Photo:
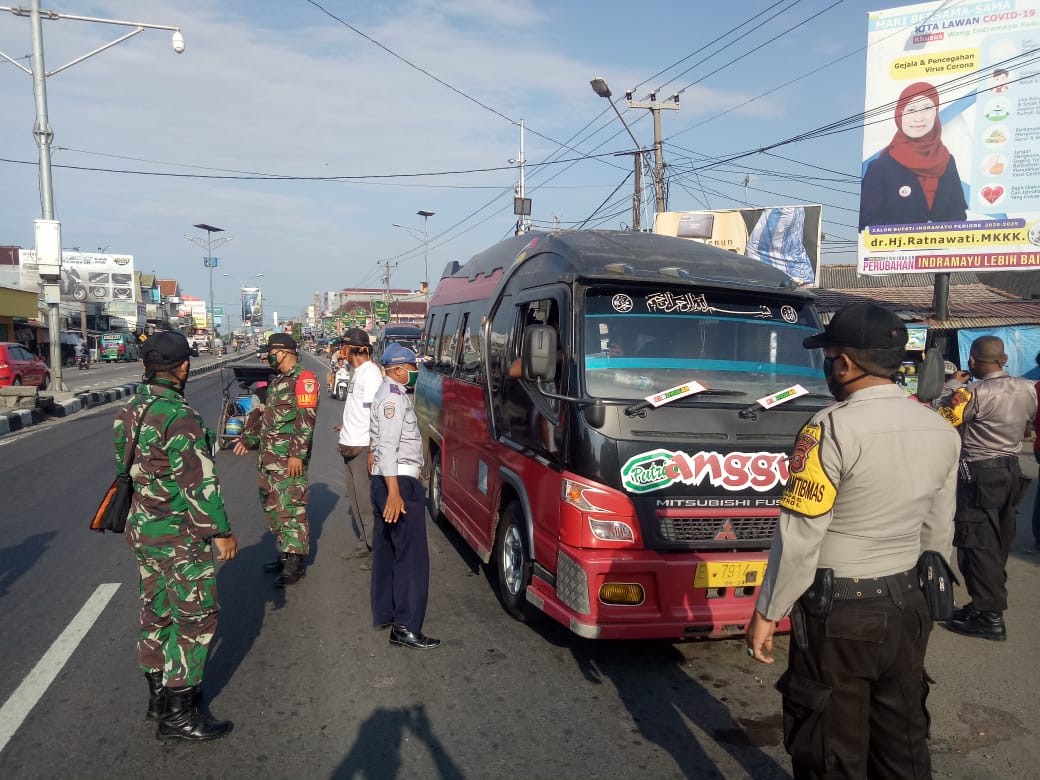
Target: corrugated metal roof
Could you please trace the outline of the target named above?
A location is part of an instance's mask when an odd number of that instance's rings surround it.
[[[835,311],[853,303],[871,301],[890,309],[907,321],[922,321],[940,329],[999,326],[1017,324],[1040,324],[1040,301],[1028,301],[1015,298],[1000,290],[978,283],[951,285],[949,303],[950,317],[942,322],[933,319],[933,288],[925,286],[885,288],[829,289],[815,289],[818,309],[824,322],[828,322]]]
[[[933,286],[935,274],[930,273],[920,274],[892,274],[877,276],[859,274],[855,264],[823,264],[820,268],[820,287],[832,289],[846,289]],[[967,272],[950,274],[951,286],[969,284],[978,284],[984,282],[983,275]]]

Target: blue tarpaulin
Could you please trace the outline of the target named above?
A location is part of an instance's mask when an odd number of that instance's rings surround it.
[[[1008,360],[1005,370],[1012,376],[1025,376],[1031,379],[1040,380],[1040,370],[1035,359],[1040,350],[1040,326],[1032,325],[1015,325],[1006,327],[971,329],[959,329],[958,334],[958,350],[961,368],[967,369],[971,343],[978,337],[986,335],[997,336],[1003,340]]]

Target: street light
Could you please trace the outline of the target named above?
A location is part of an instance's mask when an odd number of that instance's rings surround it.
[[[424,246],[424,265],[425,287],[425,301],[428,309],[430,293],[430,285],[428,263],[428,218],[435,215],[435,212],[424,210],[420,210],[415,213],[424,219],[423,237],[422,238]],[[418,240],[417,229],[396,223],[392,223],[393,227],[404,229],[408,231]]]
[[[60,222],[54,219],[54,208],[51,165],[51,148],[53,132],[49,124],[46,89],[46,79],[149,29],[167,30],[173,32],[172,43],[175,52],[180,53],[184,50],[184,38],[179,27],[59,13],[51,10],[41,15],[40,0],[31,0],[30,8],[0,6],[0,11],[7,11],[16,16],[28,17],[30,22],[32,50],[30,69],[0,50],[0,57],[33,78],[36,118],[33,133],[39,149],[39,170],[42,219],[35,221],[37,263],[44,286],[44,300],[48,308],[48,324],[52,381],[55,389],[61,391],[66,390],[62,375],[59,313],[61,261]],[[135,28],[131,31],[51,71],[45,71],[43,46],[42,21],[45,17],[49,21],[65,19],[98,23]]]
[[[223,237],[213,240],[213,233],[224,232],[224,229],[203,223],[193,225],[193,227],[206,231],[205,244],[200,237],[185,235],[186,239],[205,249],[207,253],[204,259],[204,267],[209,268],[209,309],[207,315],[207,327],[210,333],[210,338],[216,337],[213,322],[214,295],[213,290],[213,269],[218,266],[219,261],[213,254],[213,250],[231,241],[235,237]]]
[[[641,230],[640,214],[642,195],[641,177],[642,173],[642,158],[644,151],[621,114],[618,110],[616,104],[610,99],[612,94],[607,82],[602,77],[596,77],[589,82],[597,96],[607,99],[635,145],[637,151],[634,154],[635,165],[633,202],[632,209],[632,230],[637,231]]]
[[[254,279],[259,278],[265,275],[261,272],[248,277],[244,280],[231,274],[225,273],[221,274],[225,277],[232,279],[239,283],[240,292],[246,289],[246,283]],[[244,327],[245,322],[240,313],[240,324]],[[253,325],[251,321],[249,325]]]

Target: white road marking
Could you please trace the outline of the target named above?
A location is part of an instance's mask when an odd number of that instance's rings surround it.
[[[120,583],[104,583],[99,585],[78,613],[0,709],[0,752],[4,749],[10,739],[59,673],[88,631],[98,618],[119,587]]]

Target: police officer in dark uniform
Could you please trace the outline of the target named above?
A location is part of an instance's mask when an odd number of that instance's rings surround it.
[[[370,437],[372,466],[371,495],[374,512],[371,588],[373,625],[391,628],[389,643],[417,649],[435,649],[441,641],[422,634],[428,598],[429,572],[425,493],[420,477],[423,461],[421,437],[412,402],[406,390],[414,387],[418,374],[416,353],[393,341],[382,354],[385,377],[372,402]]]
[[[941,401],[938,411],[960,430],[962,439],[962,466],[958,488],[954,544],[958,552],[958,563],[972,601],[954,613],[947,627],[958,633],[998,641],[1007,639],[1003,613],[1007,609],[1006,562],[1016,531],[1017,506],[1027,483],[1020,468],[1019,453],[1026,430],[1033,425],[1037,409],[1037,396],[1032,381],[1008,375],[1003,369],[1008,360],[1002,340],[994,336],[981,336],[971,344],[969,359],[970,375],[977,380],[966,386],[967,375],[960,373],[947,383],[948,393]]]
[[[901,321],[886,309],[870,303],[849,306],[836,313],[824,332],[805,339],[804,347],[825,349],[824,374],[838,403],[818,412],[798,433],[766,574],[747,633],[748,656],[771,664],[772,638],[778,621],[790,613],[793,628],[788,668],[777,685],[783,696],[785,746],[792,757],[795,777],[930,778],[924,661],[932,620],[915,567],[926,549],[950,556],[959,443],[951,428],[928,407],[908,398],[893,380],[904,353],[907,331]]]

